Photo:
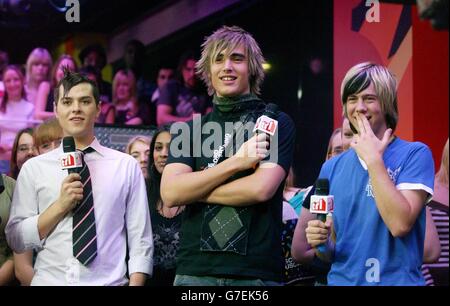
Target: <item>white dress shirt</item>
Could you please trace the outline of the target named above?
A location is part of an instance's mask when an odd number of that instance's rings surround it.
[[[101,146],[95,138],[90,146],[96,151],[85,155],[85,161],[89,168],[92,182],[97,236],[97,257],[85,268],[72,254],[72,213],[67,214],[44,240],[40,240],[38,230],[38,216],[59,198],[62,181],[68,175],[67,171],[61,169],[59,159],[63,152],[62,146],[52,151],[28,160],[23,166],[18,177],[11,207],[10,217],[5,231],[10,247],[17,252],[33,249],[38,251],[34,268],[35,272],[31,285],[123,285],[127,283],[125,258],[128,244],[129,254],[128,268],[130,274],[139,272],[151,275],[153,266],[153,240],[144,177],[135,159],[129,155]]]

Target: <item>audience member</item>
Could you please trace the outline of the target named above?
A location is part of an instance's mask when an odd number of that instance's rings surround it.
[[[6,90],[4,95],[0,102],[0,160],[9,160],[11,155],[11,151],[14,139],[18,131],[33,124],[34,109],[34,105],[26,100],[26,97],[24,87],[24,77],[19,67],[11,65],[4,70],[3,76],[3,80]]]
[[[50,118],[45,121],[36,127],[34,134],[34,142],[39,155],[46,153],[55,149],[59,147],[61,143],[63,136],[63,131],[57,119],[55,118]]]
[[[151,99],[152,94],[155,90],[155,85],[146,79],[145,78],[143,72],[145,57],[145,46],[141,41],[133,39],[127,42],[124,49],[124,53],[125,69],[132,70],[136,78],[136,92],[139,103],[148,103]]]
[[[0,100],[1,100],[5,92],[4,84],[2,80],[3,73],[5,68],[9,65],[9,57],[7,52],[3,50],[0,50]]]
[[[159,99],[161,90],[167,83],[168,82],[174,78],[174,70],[171,68],[167,66],[163,66],[158,70],[157,81],[157,87],[155,91],[153,93],[151,98],[151,102],[152,104],[156,104]]]
[[[26,99],[35,105],[38,91],[40,84],[45,81],[49,82],[51,79],[52,59],[50,54],[47,49],[43,48],[35,48],[29,55],[26,64],[26,80],[25,85],[26,95]]]
[[[96,123],[107,124],[115,124],[115,114],[116,110],[115,107],[107,96],[100,94],[100,113],[96,120]],[[80,74],[84,75],[96,84],[97,84],[101,77],[97,70],[92,66],[87,66],[80,69]]]
[[[64,69],[71,71],[77,71],[77,65],[73,57],[66,54],[64,54],[59,57],[54,66],[51,74],[51,78],[50,82],[46,81],[41,82],[39,86],[36,98],[35,107],[35,118],[37,119],[44,120],[49,118],[54,117],[53,107],[54,105],[54,89],[59,82],[62,78],[64,74]]]
[[[103,79],[101,73],[103,69],[107,63],[107,58],[106,53],[103,47],[99,44],[93,44],[87,46],[80,51],[79,57],[81,64],[82,68],[89,66],[91,66],[95,68],[99,77],[97,80],[97,84],[102,101],[107,102],[111,102],[112,93],[112,89],[111,84]]]
[[[284,285],[310,285],[314,283],[315,275],[309,266],[297,263],[292,256],[291,248],[295,229],[298,221],[299,215],[294,207],[300,208],[304,197],[311,188],[311,187],[305,189],[294,187],[294,174],[292,166],[289,171],[289,175],[286,179],[285,186],[283,193],[283,218],[282,241],[283,255],[285,259],[284,278]]]
[[[171,137],[168,126],[163,126],[155,132],[150,146],[149,165],[148,169],[149,177],[149,182],[148,199],[152,224],[153,236],[155,249],[154,252],[154,261],[153,276],[147,281],[147,285],[152,286],[172,286],[175,278],[176,262],[177,251],[179,247],[180,231],[182,216],[181,212],[184,210],[184,206],[169,207],[161,200],[160,189],[161,176],[167,161]]]
[[[29,159],[36,156],[37,152],[35,146],[33,136],[33,128],[26,128],[19,131],[14,139],[11,157],[10,166],[10,174],[9,176],[16,180],[21,169],[24,163]]]
[[[113,103],[116,110],[115,123],[119,124],[132,125],[150,124],[149,120],[150,116],[147,104],[139,103],[136,94],[136,81],[133,72],[130,70],[120,70],[114,75],[113,86]]]
[[[160,125],[178,121],[188,121],[192,119],[194,113],[205,115],[207,113],[211,110],[209,99],[201,91],[198,80],[195,73],[195,67],[196,59],[192,54],[186,53],[181,58],[177,70],[177,80],[172,80],[166,83],[160,91],[160,96],[157,105],[157,114],[156,116],[157,124]]]
[[[3,174],[0,174],[1,175],[0,179],[2,184],[1,184],[4,189],[0,191],[0,286],[10,285],[14,284],[15,277],[14,270],[14,266],[13,255],[12,251],[7,243],[4,230],[9,217],[10,207],[14,190],[15,184],[15,180]]]
[[[299,220],[296,226],[291,249],[293,257],[298,263],[311,266],[316,276],[316,280],[315,285],[319,286],[327,284],[326,277],[330,267],[329,264],[321,262],[314,258],[314,252],[307,242],[305,232],[308,221],[315,219],[315,216],[309,212],[309,210],[302,206],[304,201],[310,201],[310,192],[315,189],[311,186],[307,188],[307,194],[304,195],[300,204]],[[344,117],[342,127],[334,130],[330,137],[325,160],[326,161],[340,154],[348,149],[354,133],[351,131],[348,119]]]
[[[131,139],[128,143],[125,152],[130,155],[134,157],[138,163],[146,180],[148,179],[148,168],[150,148],[151,139],[145,136],[136,136]]]

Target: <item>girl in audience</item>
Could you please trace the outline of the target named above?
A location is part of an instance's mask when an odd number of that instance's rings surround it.
[[[37,152],[35,147],[32,128],[26,128],[18,132],[14,141],[12,151],[10,163],[10,174],[9,176],[16,180],[21,169],[24,163],[29,159],[36,156]]]
[[[21,70],[18,66],[10,65],[3,71],[3,80],[5,87],[5,94],[0,100],[0,160],[9,160],[11,156],[11,151],[15,137],[18,131],[33,124],[34,108],[33,104],[27,101],[24,88],[24,77]]]
[[[41,48],[35,48],[29,55],[26,64],[26,81],[25,88],[28,100],[35,105],[36,101],[37,94],[40,84],[45,81],[50,82],[50,77],[52,64],[52,60],[50,54],[47,49]]]
[[[148,170],[149,178],[148,202],[149,202],[154,244],[154,264],[152,277],[147,281],[147,285],[154,286],[172,286],[175,276],[175,271],[176,265],[175,261],[176,255],[179,245],[179,232],[181,225],[183,206],[170,208],[163,203],[160,194],[160,183],[162,173],[167,161],[171,137],[168,126],[164,126],[156,131],[153,137],[150,145],[149,164]]]
[[[136,125],[147,124],[150,117],[148,109],[145,104],[139,104],[138,101],[136,91],[136,80],[132,70],[119,70],[115,75],[113,81],[113,103],[116,109],[116,113],[115,124]]]
[[[138,162],[140,166],[145,179],[148,180],[148,164],[150,149],[150,145],[151,139],[145,136],[136,136],[131,139],[128,144],[126,148],[126,153],[134,157]]]
[[[37,94],[36,98],[35,107],[35,118],[37,119],[44,120],[49,118],[54,117],[53,109],[54,101],[54,94],[53,90],[62,78],[64,74],[64,69],[67,69],[71,71],[77,71],[77,65],[73,57],[66,54],[62,54],[58,59],[53,67],[51,81],[44,81],[40,83]]]

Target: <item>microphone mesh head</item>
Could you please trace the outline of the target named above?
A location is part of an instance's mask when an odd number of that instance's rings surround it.
[[[328,195],[329,193],[329,180],[327,179],[318,179],[315,184],[315,194],[318,195]]]
[[[68,136],[63,138],[63,149],[65,153],[68,152],[72,152],[76,151],[74,139],[72,136]]]
[[[278,105],[277,105],[273,103],[269,103],[266,107],[264,112],[264,116],[265,115],[273,119],[276,119],[276,116],[278,112]]]

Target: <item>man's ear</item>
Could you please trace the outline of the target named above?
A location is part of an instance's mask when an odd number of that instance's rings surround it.
[[[58,118],[57,109],[57,104],[55,100],[53,103],[53,112],[56,118]]]
[[[99,104],[97,104],[96,103],[97,111],[95,118],[98,119],[101,113],[102,105],[103,104],[101,100],[97,103]]]

